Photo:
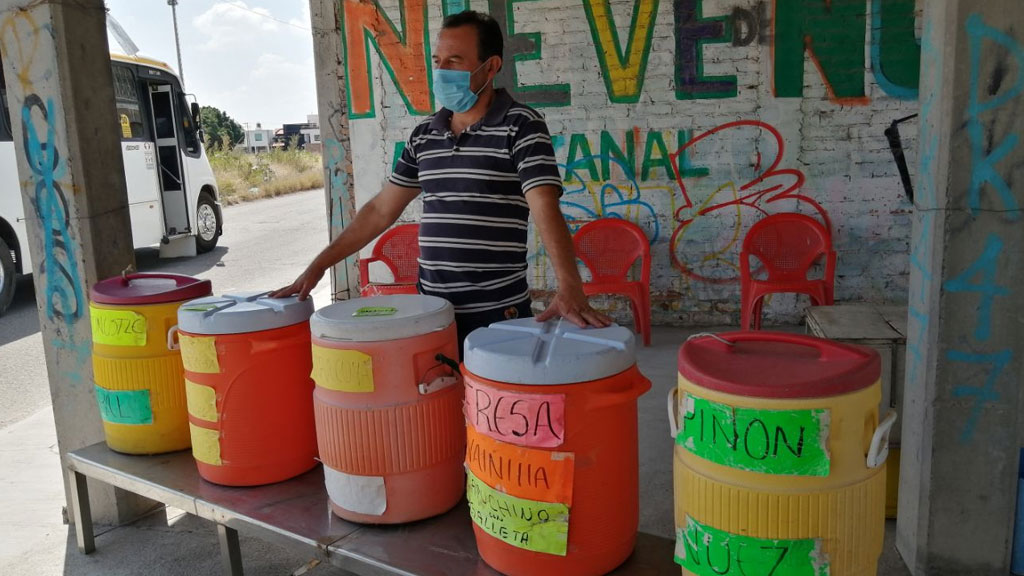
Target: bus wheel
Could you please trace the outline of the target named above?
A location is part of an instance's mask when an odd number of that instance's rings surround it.
[[[197,251],[201,253],[209,252],[216,247],[222,228],[222,224],[220,212],[212,198],[207,192],[202,192],[199,197],[197,207],[197,235],[196,239]]]
[[[0,316],[7,310],[13,299],[17,277],[16,276],[14,263],[10,248],[2,238],[0,238]]]

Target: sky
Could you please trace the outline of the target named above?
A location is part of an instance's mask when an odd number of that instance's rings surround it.
[[[259,122],[263,128],[278,128],[284,123],[305,122],[307,114],[317,114],[313,52],[308,0],[179,0],[177,14],[186,92],[194,94],[201,105],[218,107],[243,125],[252,128]],[[139,48],[140,54],[166,62],[174,69],[178,69],[171,7],[164,0],[105,0],[110,12]],[[119,51],[116,44],[112,44],[111,51]]]

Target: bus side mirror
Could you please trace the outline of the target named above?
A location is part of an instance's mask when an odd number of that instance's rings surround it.
[[[194,125],[197,127],[201,127],[201,112],[200,107],[197,102],[192,102],[190,107],[190,111],[192,116]]]

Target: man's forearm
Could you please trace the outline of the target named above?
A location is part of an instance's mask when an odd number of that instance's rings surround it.
[[[560,290],[573,290],[582,289],[582,281],[576,264],[575,251],[572,243],[572,239],[563,216],[558,206],[557,193],[553,191],[536,190],[530,193],[538,195],[533,198],[529,198],[534,221],[540,233],[543,244],[553,267]]]

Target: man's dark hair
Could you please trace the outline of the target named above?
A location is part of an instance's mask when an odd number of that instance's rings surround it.
[[[503,57],[503,34],[497,21],[490,15],[471,10],[466,10],[459,13],[450,15],[445,18],[442,24],[442,29],[450,29],[465,26],[473,26],[476,30],[478,42],[478,58],[482,62],[494,56]]]

